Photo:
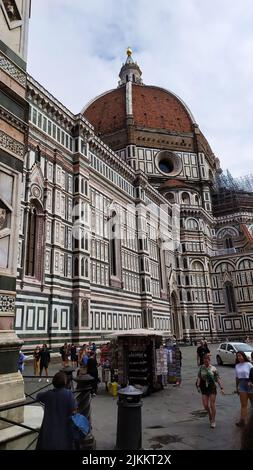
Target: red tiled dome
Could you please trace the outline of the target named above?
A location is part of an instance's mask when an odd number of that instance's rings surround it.
[[[153,86],[140,85],[132,83],[133,118],[135,126],[150,129],[161,129],[174,132],[191,132],[194,119],[184,103],[173,93],[161,88]],[[94,127],[96,132],[102,135],[108,134],[126,128],[126,85],[105,93],[96,98],[84,108],[83,114],[91,123]]]
[[[83,114],[94,127],[96,133],[106,134],[121,129],[125,128],[125,87],[121,87],[107,92],[100,96],[96,98],[89,104],[87,106],[83,113]]]

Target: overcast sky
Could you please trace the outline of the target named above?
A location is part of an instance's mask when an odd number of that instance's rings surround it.
[[[32,0],[32,13],[30,23],[28,65],[28,72],[59,100],[74,113],[78,113],[88,101],[103,92],[117,86],[119,70],[126,57],[125,49],[129,46],[134,50],[133,57],[142,69],[144,83],[161,86],[174,92],[185,101],[208,140],[216,156],[220,158],[222,169],[228,168],[235,177],[253,173],[252,153],[253,135],[253,0],[243,0],[236,2],[229,0],[46,0]]]

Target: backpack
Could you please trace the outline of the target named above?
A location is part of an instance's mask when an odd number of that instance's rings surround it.
[[[79,413],[76,413],[71,416],[72,425],[74,440],[79,440],[85,437],[90,431],[90,424],[87,418],[83,415]]]

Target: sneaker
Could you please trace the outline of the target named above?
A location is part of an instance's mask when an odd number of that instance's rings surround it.
[[[213,421],[210,425],[211,428],[215,428],[216,427],[216,423],[214,422]]]
[[[45,381],[49,383],[49,379],[45,379],[47,380]]]
[[[41,378],[37,380],[39,381],[37,382],[41,382]]]

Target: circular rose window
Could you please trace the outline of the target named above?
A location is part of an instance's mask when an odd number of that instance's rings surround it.
[[[167,151],[161,151],[156,154],[155,160],[156,166],[159,171],[160,172],[165,175],[171,176],[175,176],[179,174],[180,173],[182,169],[182,165],[181,160],[177,155],[171,152]]]

